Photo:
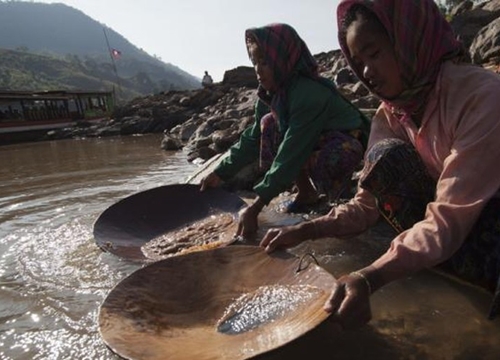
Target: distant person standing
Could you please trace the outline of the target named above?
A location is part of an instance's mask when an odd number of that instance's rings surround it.
[[[211,76],[209,75],[207,71],[206,70],[203,78],[202,81],[202,86],[205,88],[211,87],[213,84],[213,80]]]

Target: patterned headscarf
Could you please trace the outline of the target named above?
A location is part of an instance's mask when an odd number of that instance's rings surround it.
[[[247,29],[245,33],[245,39],[250,38],[254,39],[266,61],[272,69],[277,90],[273,94],[269,94],[266,90],[259,86],[258,95],[261,100],[270,106],[273,111],[279,118],[280,126],[285,126],[287,114],[285,113],[286,95],[286,89],[290,81],[297,73],[311,78],[320,80],[318,72],[318,64],[310,52],[307,46],[297,33],[294,28],[287,24],[275,23],[263,27]]]
[[[340,47],[352,69],[356,72],[359,79],[363,79],[362,74],[353,66],[346,43],[345,34],[342,34],[341,28],[347,12],[353,5],[358,4],[362,5],[373,12],[385,29],[394,47],[396,57],[402,73],[405,89],[397,99],[381,99],[396,112],[402,113],[403,117],[409,117],[414,113],[423,109],[428,95],[435,83],[443,61],[465,55],[461,42],[457,40],[450,26],[433,0],[342,0],[337,9],[338,34]],[[370,87],[366,81],[362,80],[369,89]]]

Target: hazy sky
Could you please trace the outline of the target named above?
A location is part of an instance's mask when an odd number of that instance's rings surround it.
[[[274,22],[284,22],[293,26],[309,46],[310,50],[314,54],[339,48],[336,33],[336,22],[335,11],[339,0],[110,0],[41,0],[34,2],[62,3],[80,10],[95,20],[109,27],[123,36],[134,45],[150,54],[160,57],[163,61],[171,63],[193,75],[201,78],[205,69],[211,74],[215,81],[221,81],[225,71],[241,65],[251,66],[247,55],[244,40],[244,32],[246,28],[265,25]]]

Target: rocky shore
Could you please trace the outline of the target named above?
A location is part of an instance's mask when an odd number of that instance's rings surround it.
[[[168,151],[183,149],[187,154],[187,160],[202,163],[226,152],[228,148],[238,140],[240,134],[253,120],[257,83],[253,68],[242,66],[226,72],[222,82],[214,84],[211,88],[186,91],[171,91],[134,99],[128,103],[116,109],[113,119],[97,124],[82,122],[78,123],[73,127],[49,132],[44,139],[53,139],[109,136],[154,133],[164,133],[164,138],[159,146]],[[496,72],[500,72],[500,0],[492,0],[476,5],[471,1],[465,1],[452,10],[450,23],[469,51],[472,62]],[[319,65],[321,75],[335,81],[341,93],[371,118],[380,102],[370,94],[363,84],[352,77],[339,49],[315,55]]]

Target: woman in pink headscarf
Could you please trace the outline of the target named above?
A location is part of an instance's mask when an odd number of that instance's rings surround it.
[[[358,192],[349,203],[332,209],[328,215],[298,225],[270,230],[260,243],[270,252],[279,247],[292,247],[307,239],[359,234],[382,218],[392,224],[396,234],[385,254],[365,267],[340,278],[325,306],[325,310],[332,313],[332,318],[346,328],[359,326],[371,320],[369,295],[390,282],[410,275],[422,269],[438,266],[476,284],[491,290],[494,295],[489,317],[493,318],[499,312],[500,236],[500,168],[497,164],[500,153],[498,142],[500,138],[500,77],[494,73],[468,63],[462,46],[432,0],[343,0],[337,10],[340,46],[352,69],[360,80],[383,101],[372,121],[371,131]]]

